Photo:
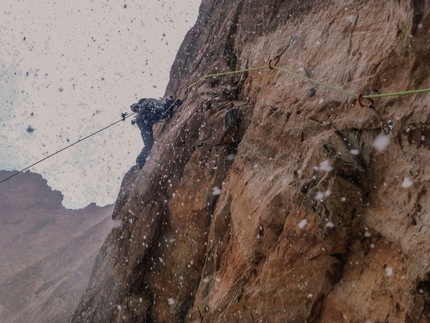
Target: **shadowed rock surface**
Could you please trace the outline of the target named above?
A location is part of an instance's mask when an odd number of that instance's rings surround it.
[[[0,321],[5,323],[22,322],[69,322],[80,297],[88,283],[95,257],[112,226],[109,217],[112,213],[112,206],[102,208],[92,205],[80,210],[67,210],[61,204],[62,196],[60,192],[51,190],[44,179],[40,175],[32,173],[23,173],[1,184],[0,193]],[[0,179],[8,177],[12,172],[0,171]]]
[[[184,103],[172,119],[156,127],[157,141],[143,170],[132,168],[124,178],[113,215],[121,224],[107,238],[97,258],[87,290],[75,312],[72,322],[365,322],[428,322],[430,310],[430,246],[429,242],[430,200],[426,197],[429,184],[428,161],[430,157],[429,93],[375,100],[376,110],[360,106],[355,98],[274,70],[266,70],[203,79],[182,96]],[[198,21],[186,36],[171,70],[171,79],[166,92],[179,94],[202,75],[266,65],[268,59],[282,52],[294,34],[299,36],[281,58],[279,65],[302,75],[308,75],[352,93],[377,91],[385,93],[429,87],[430,29],[429,2],[408,0],[369,2],[365,1],[247,1],[203,0]],[[226,110],[236,108],[238,120],[226,129],[223,124]],[[379,117],[384,122],[392,120],[394,129],[384,138]],[[385,150],[379,140],[389,142]]]

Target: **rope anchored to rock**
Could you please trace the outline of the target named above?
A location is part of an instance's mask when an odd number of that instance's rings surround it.
[[[299,74],[277,66],[280,60],[280,58],[290,46],[297,38],[297,34],[291,37],[291,38],[285,49],[280,54],[269,60],[267,66],[261,66],[233,71],[224,72],[204,75],[192,83],[188,85],[186,89],[183,93],[185,93],[201,81],[207,78],[214,77],[238,74],[243,73],[267,69],[276,70],[310,82],[330,89],[342,94],[349,96],[358,100],[360,107],[367,107],[373,110],[381,123],[381,127],[385,134],[388,134],[393,128],[393,122],[390,120],[384,122],[375,107],[374,99],[379,98],[410,95],[430,92],[430,88],[390,93],[365,95],[362,93],[357,94],[352,92],[347,91],[329,84],[304,75]],[[365,99],[369,104],[364,103]]]
[[[352,97],[358,100],[359,107],[368,107],[374,111],[381,123],[381,127],[386,135],[393,129],[393,124],[391,120],[384,122],[375,107],[374,99],[379,98],[399,96],[426,93],[430,92],[430,88],[388,93],[365,95],[362,93],[357,94],[342,89],[316,79],[293,72],[287,69],[283,68],[277,66],[280,60],[280,58],[298,37],[297,35],[293,35],[290,39],[283,51],[272,59],[269,59],[268,65],[238,70],[204,75],[187,86],[186,89],[177,97],[180,97],[203,80],[207,78],[230,75],[263,70],[265,69],[276,70],[290,75],[330,89],[342,94]],[[23,169],[0,181],[0,184],[38,164],[43,161],[99,133],[135,114],[121,113],[121,119],[67,146],[44,158]],[[176,98],[164,113],[166,113],[174,106],[178,99]],[[364,103],[364,100],[368,100],[369,104]]]

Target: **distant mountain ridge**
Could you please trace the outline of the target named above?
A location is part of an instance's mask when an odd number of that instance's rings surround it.
[[[61,204],[63,197],[61,192],[51,190],[41,175],[28,172],[19,175],[1,184],[0,191],[0,321],[5,323],[20,322],[68,322],[87,283],[95,257],[111,228],[110,216],[114,206],[98,207],[92,203],[85,208],[78,210],[65,209]],[[0,171],[0,180],[9,176],[14,172]]]

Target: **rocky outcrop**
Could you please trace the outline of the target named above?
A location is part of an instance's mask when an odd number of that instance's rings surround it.
[[[124,179],[113,216],[121,224],[109,234],[97,259],[88,288],[75,313],[73,322],[424,322],[430,321],[429,204],[425,197],[429,184],[426,164],[429,157],[429,94],[423,94],[377,99],[376,110],[359,106],[356,98],[291,76],[277,70],[267,69],[204,79],[183,94],[184,104],[171,120],[158,126],[151,158],[142,171],[132,168]],[[247,1],[203,0],[196,26],[187,34],[173,66],[167,92],[181,94],[186,87],[203,75],[267,65],[267,60],[282,52],[293,35],[299,36],[281,58],[279,65],[353,93],[393,92],[430,87],[429,68],[429,2],[408,0],[371,2],[359,1]],[[225,114],[232,107],[238,118],[225,128]],[[380,121],[393,121],[393,131],[385,136]]]

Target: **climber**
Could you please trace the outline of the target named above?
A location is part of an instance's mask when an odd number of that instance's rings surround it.
[[[171,96],[162,100],[142,98],[138,102],[131,105],[131,110],[137,114],[132,124],[136,123],[141,131],[141,135],[143,140],[144,146],[137,158],[136,162],[141,170],[142,169],[150,152],[153,145],[153,125],[163,119],[168,119],[173,116],[174,107],[182,105],[182,101]]]

